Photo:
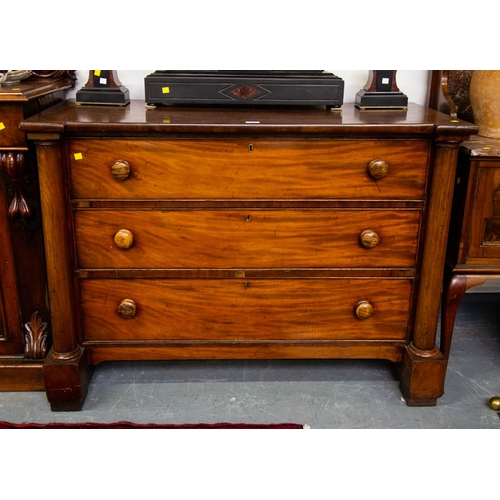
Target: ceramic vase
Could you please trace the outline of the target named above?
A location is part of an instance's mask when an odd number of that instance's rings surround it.
[[[475,123],[479,128],[479,135],[491,138],[500,138],[500,70],[475,70],[472,76],[470,86],[470,99]]]

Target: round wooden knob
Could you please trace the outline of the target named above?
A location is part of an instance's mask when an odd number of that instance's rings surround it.
[[[489,400],[489,404],[490,408],[496,411],[500,410],[500,397],[493,397]]]
[[[384,160],[377,159],[370,162],[368,166],[368,170],[369,174],[374,180],[378,180],[384,178],[388,173],[389,166]]]
[[[131,299],[125,299],[123,300],[122,300],[118,307],[118,312],[119,316],[125,319],[129,319],[134,317],[136,314],[137,310],[137,306],[135,302]]]
[[[128,162],[123,160],[120,160],[115,162],[111,168],[111,174],[114,179],[121,181],[126,180],[129,176],[131,171],[130,166]]]
[[[360,241],[363,247],[369,249],[376,247],[379,243],[380,242],[380,238],[377,233],[371,230],[368,229],[363,231],[360,235]]]
[[[373,315],[373,306],[367,301],[360,301],[356,306],[355,311],[356,317],[361,320],[365,320],[369,318]]]
[[[129,249],[133,244],[134,239],[132,234],[129,230],[125,229],[121,229],[114,235],[114,241],[117,247],[123,250]]]

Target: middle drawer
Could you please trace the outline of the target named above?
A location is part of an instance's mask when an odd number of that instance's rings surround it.
[[[147,211],[75,210],[74,215],[78,269],[189,269],[214,268],[223,269],[369,267],[407,268],[415,266],[421,213],[417,210],[301,209],[267,210],[183,210]]]

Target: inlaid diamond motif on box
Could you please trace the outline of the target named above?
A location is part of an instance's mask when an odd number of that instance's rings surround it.
[[[255,98],[269,93],[269,91],[259,86],[253,86],[245,84],[240,85],[234,85],[221,91],[222,94],[231,97],[236,97],[243,100],[250,100]]]

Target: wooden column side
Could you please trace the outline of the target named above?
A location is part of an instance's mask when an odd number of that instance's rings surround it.
[[[0,340],[9,340],[12,344],[5,348],[0,344],[0,354],[12,352],[22,351],[23,347],[22,339],[21,320],[19,309],[19,292],[15,272],[15,260],[14,253],[11,242],[10,229],[7,211],[7,203],[4,191],[4,181],[3,172],[1,172],[0,185],[0,227],[2,231],[0,245],[0,257],[2,264],[0,267],[0,302],[0,310],[4,308],[4,315],[0,314]],[[1,320],[2,315],[5,319],[6,323],[2,329]]]
[[[51,315],[52,337],[52,347],[51,356],[56,359],[72,359],[80,354],[76,333],[75,298],[72,255],[73,255],[70,216],[65,202],[67,194],[67,174],[61,151],[61,141],[38,141],[37,150],[45,247],[47,270],[48,292]]]
[[[421,274],[418,292],[415,324],[412,344],[410,348],[414,354],[425,357],[432,357],[440,353],[436,345],[437,324],[439,315],[441,290],[444,272],[444,267],[456,169],[458,153],[458,142],[454,143],[438,143],[435,151],[427,214],[427,228],[424,241]]]

